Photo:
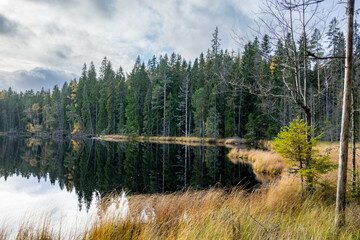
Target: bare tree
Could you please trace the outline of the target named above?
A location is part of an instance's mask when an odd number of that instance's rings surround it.
[[[337,193],[336,197],[335,224],[337,228],[341,227],[345,221],[346,192],[347,172],[348,151],[349,129],[350,123],[351,101],[352,77],[352,69],[353,61],[352,63],[353,53],[353,30],[354,0],[347,0],[347,24],[346,47],[345,72],[344,85],[344,91],[342,113],[342,118],[340,140],[339,166],[338,175]]]
[[[275,95],[270,91],[277,86],[264,85],[258,81],[256,87],[258,94],[291,99],[293,103],[300,107],[305,117],[306,122],[310,127],[312,124],[312,110],[308,100],[309,94],[308,74],[309,64],[309,52],[308,35],[317,27],[323,23],[323,19],[319,15],[319,5],[325,0],[264,0],[260,20],[261,24],[266,28],[273,42],[283,42],[285,53],[281,59],[278,57],[273,62],[276,68],[281,69],[282,75],[282,86],[288,91],[283,95]],[[311,149],[309,149],[305,162],[301,164],[301,168],[307,168],[311,160]],[[309,130],[307,141],[311,141],[311,134]],[[310,182],[313,180],[308,178],[307,181]]]

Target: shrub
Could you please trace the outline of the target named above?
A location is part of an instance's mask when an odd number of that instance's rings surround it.
[[[283,127],[278,135],[273,142],[273,146],[275,150],[284,160],[291,172],[300,175],[302,180],[305,179],[307,187],[311,187],[318,181],[320,176],[336,168],[336,164],[332,163],[328,155],[322,156],[318,154],[318,149],[313,148],[317,145],[317,140],[321,139],[322,134],[316,137],[310,137],[314,131],[301,119],[299,117],[291,122],[289,126]]]

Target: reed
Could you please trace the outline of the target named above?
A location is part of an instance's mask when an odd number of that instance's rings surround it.
[[[194,146],[198,146],[202,145],[207,146],[225,146],[226,139],[222,138],[210,138],[188,137],[181,137],[159,136],[133,136],[113,135],[103,135],[99,137],[101,138],[100,139],[105,141],[122,142],[128,141],[147,142],[157,143],[170,144],[174,143],[178,144]],[[228,147],[232,147],[230,144]]]
[[[232,162],[236,163],[240,161],[248,161],[252,163],[254,171],[259,173],[263,173],[275,175],[282,173],[285,167],[285,165],[282,159],[276,152],[257,149],[249,149],[251,150],[245,149],[234,148],[229,151],[228,157]]]
[[[99,207],[97,220],[89,225],[84,232],[79,232],[70,236],[61,235],[61,230],[55,231],[47,217],[43,220],[32,219],[24,223],[15,235],[17,239],[110,239],[270,239],[360,239],[360,204],[357,198],[348,197],[346,225],[339,229],[334,228],[335,188],[328,185],[316,185],[313,194],[307,194],[301,190],[299,177],[283,175],[250,192],[235,187],[231,191],[215,188],[199,191],[188,191],[169,194],[142,194],[125,196],[110,196],[102,201]],[[270,161],[278,161],[271,151],[257,151],[240,150],[236,149],[231,151],[229,155],[237,156],[237,161],[252,161],[256,163],[261,158]],[[338,159],[337,144],[319,143],[319,154],[330,154],[334,162]],[[0,230],[0,240],[7,239],[14,235],[3,226]],[[323,178],[331,178],[335,171],[328,174]],[[124,215],[124,205],[129,209]],[[119,207],[114,209],[113,205]]]
[[[324,193],[320,188],[312,195],[305,195],[301,192],[299,179],[291,177],[282,177],[281,179],[251,193],[236,189],[230,192],[219,189],[212,189],[205,191],[168,194],[142,195],[130,196],[129,200],[131,217],[125,219],[107,218],[100,221],[85,234],[83,239],[112,239],[113,235],[120,239],[357,239],[360,235],[360,230],[357,226],[360,222],[360,209],[358,203],[352,202],[348,208],[348,224],[338,232],[333,226],[335,202],[328,194],[333,195],[335,191]],[[140,216],[144,208],[153,210],[155,217],[145,221],[135,216]]]
[[[28,222],[22,226],[17,234],[17,239],[128,239],[358,239],[360,235],[360,206],[356,200],[350,200],[347,209],[347,223],[340,231],[333,227],[335,203],[335,190],[323,191],[322,187],[317,187],[312,195],[306,195],[301,191],[299,179],[295,177],[282,176],[281,178],[249,193],[235,187],[231,192],[215,188],[207,190],[179,192],[170,194],[132,195],[127,197],[129,212],[125,217],[120,208],[107,214],[109,201],[118,201],[114,196],[105,201],[100,209],[97,220],[85,232],[74,235],[70,237],[61,235],[52,229],[49,221],[44,221],[36,228]],[[1,239],[8,239],[9,234],[4,230],[0,232]]]

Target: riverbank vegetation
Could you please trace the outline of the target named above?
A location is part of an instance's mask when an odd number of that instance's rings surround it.
[[[62,229],[53,225],[51,215],[40,219],[25,219],[19,230],[10,231],[5,224],[0,227],[0,240],[7,239],[16,235],[18,239],[141,239],[306,239],[356,239],[360,237],[360,204],[357,196],[349,192],[346,225],[340,230],[334,229],[335,187],[337,171],[333,170],[324,175],[317,181],[311,194],[307,193],[301,186],[300,176],[294,175],[289,175],[285,167],[281,175],[251,189],[243,189],[239,187],[225,189],[216,187],[205,190],[189,190],[160,194],[147,194],[111,195],[102,197],[95,221],[81,223],[85,230],[78,231]],[[231,150],[235,153],[250,156],[242,160],[249,161],[251,157],[255,168],[257,159],[263,159],[267,162],[277,164],[282,160],[273,149],[267,150],[241,150]],[[320,142],[317,147],[320,154],[329,155],[331,162],[337,162],[339,151],[339,143]]]
[[[360,35],[359,24],[349,25],[354,38],[350,37],[354,52],[354,68],[345,68],[345,38],[339,21],[335,18],[324,22],[320,13],[328,11],[319,7],[323,1],[304,1],[298,3],[273,1],[264,1],[262,23],[269,17],[275,20],[265,24],[268,32],[245,43],[241,53],[220,49],[221,43],[217,26],[213,34],[210,48],[192,61],[186,60],[179,54],[174,53],[151,57],[146,64],[138,57],[131,72],[125,75],[121,66],[115,68],[105,56],[98,72],[92,62],[84,65],[81,76],[51,90],[15,92],[11,89],[0,91],[0,131],[12,133],[26,132],[38,136],[46,135],[65,136],[71,135],[95,137],[108,141],[146,141],[160,143],[177,143],[189,145],[239,145],[245,137],[250,145],[261,139],[269,140],[274,138],[273,149],[261,150],[233,148],[228,155],[233,162],[246,161],[251,162],[255,172],[279,176],[275,179],[247,190],[237,187],[230,189],[213,188],[197,191],[187,190],[188,147],[184,147],[185,165],[184,190],[172,194],[128,195],[128,214],[118,213],[107,214],[100,212],[119,198],[102,196],[98,219],[95,223],[91,223],[86,231],[75,235],[76,239],[255,239],[360,239],[359,179],[356,170],[355,147],[353,153],[352,174],[342,167],[344,174],[353,175],[352,190],[348,192],[347,222],[342,221],[334,227],[336,164],[339,155],[338,150],[321,143],[319,151],[314,147],[317,139],[334,142],[339,140],[342,98],[350,100],[351,80],[348,91],[343,92],[345,69],[350,69],[355,78],[360,77]],[[151,152],[139,161],[132,157],[140,153],[130,145],[124,150],[120,148],[119,153],[129,152],[124,170],[136,174],[124,180],[140,189],[139,180],[151,180],[152,171],[137,172],[142,162],[151,160]],[[40,228],[22,227],[17,234],[17,239],[44,239],[61,238],[46,220]],[[359,104],[359,81],[354,81],[352,92],[352,130],[353,144],[358,140]],[[173,157],[164,145],[162,160],[162,174],[157,175],[151,191],[160,189],[165,192],[165,167],[179,166],[181,157],[177,156],[176,162],[164,162]],[[116,167],[114,146],[109,151],[107,168]],[[202,148],[199,160],[201,168],[210,162]],[[297,133],[291,121],[297,117],[302,129]],[[88,168],[91,157],[90,153],[82,163],[81,168]],[[346,192],[346,178],[342,177],[340,183],[342,193]],[[80,154],[73,157],[67,166],[80,162]],[[0,232],[0,238],[6,238],[11,235],[3,228]],[[35,167],[40,162],[33,157],[29,162]],[[73,147],[77,151],[82,146],[74,140]],[[112,185],[117,175],[107,178]],[[160,169],[159,158],[155,156],[156,166]],[[96,157],[105,153],[95,149]],[[214,159],[216,155],[215,151],[207,153]],[[174,177],[170,176],[167,180],[175,184]],[[109,174],[98,167],[99,174]],[[204,172],[198,171],[197,177],[202,178]],[[347,156],[346,147],[340,156]],[[72,181],[73,175],[69,175],[68,180]],[[66,172],[75,170],[69,167]]]
[[[133,136],[111,135],[101,135],[98,139],[106,141],[115,141],[113,142],[130,141],[146,142],[161,143],[170,144],[172,143],[185,145],[196,146],[204,145],[205,146],[212,146],[210,145],[223,146],[227,145],[230,146],[236,146],[247,142],[243,139],[232,139],[214,138],[210,138],[188,137],[175,137],[153,136]]]
[[[228,156],[231,161],[235,163],[243,161],[251,163],[255,172],[260,173],[275,175],[281,174],[285,168],[284,160],[273,150],[252,149],[242,148],[232,148],[229,153]]]
[[[357,239],[360,235],[360,207],[357,199],[351,198],[347,210],[347,223],[340,232],[334,226],[335,188],[331,186],[317,186],[313,194],[308,195],[301,191],[299,178],[283,176],[280,180],[267,184],[258,189],[253,189],[252,193],[235,188],[231,192],[215,188],[204,191],[188,191],[169,194],[135,195],[128,196],[125,204],[119,202],[124,201],[121,196],[110,198],[102,203],[97,220],[89,225],[85,232],[78,232],[70,238],[75,239]],[[62,238],[57,229],[51,228],[50,222],[41,222],[39,228],[33,227],[20,230],[18,234],[18,239],[57,239]],[[106,209],[114,203],[115,207],[117,202],[119,208],[110,214],[106,214]],[[4,228],[0,239],[6,239],[10,234]]]
[[[346,239],[357,238],[360,233],[358,226],[359,222],[358,216],[360,209],[356,202],[349,205],[349,224],[344,227],[343,231],[339,232],[333,227],[334,210],[334,199],[335,193],[333,188],[325,189],[320,188],[312,195],[305,195],[300,191],[298,179],[283,177],[281,180],[257,190],[250,194],[236,189],[229,193],[216,189],[203,192],[192,192],[155,196],[137,196],[129,199],[130,207],[135,215],[140,215],[144,205],[154,209],[155,218],[146,222],[139,221],[133,224],[130,219],[124,221],[112,218],[100,221],[86,233],[87,239],[111,239],[111,236],[121,236],[125,238],[178,239]]]

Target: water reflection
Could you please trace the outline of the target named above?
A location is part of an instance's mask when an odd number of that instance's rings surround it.
[[[0,137],[0,178],[7,179],[11,176],[20,176],[28,179],[33,178],[40,180],[49,180],[52,185],[58,185],[61,190],[74,191],[78,199],[79,209],[89,209],[94,197],[99,199],[103,196],[113,192],[119,192],[123,189],[133,193],[147,193],[170,192],[188,188],[202,189],[217,185],[227,188],[235,186],[250,188],[258,184],[250,166],[242,163],[234,164],[227,159],[226,155],[228,150],[223,147],[188,146],[180,145],[132,142],[103,142],[94,140],[84,141],[79,140],[63,141],[51,139]],[[0,184],[7,184],[7,182],[1,182]]]
[[[16,234],[22,226],[30,222],[35,225],[30,228],[39,227],[45,219],[50,220],[52,228],[56,231],[62,229],[62,234],[65,239],[72,239],[66,236],[73,236],[85,230],[88,223],[94,222],[97,215],[97,210],[95,202],[91,205],[89,209],[80,211],[77,205],[78,200],[75,192],[61,191],[56,184],[52,184],[48,181],[31,176],[24,178],[20,176],[12,176],[7,178],[6,183],[4,178],[0,178],[0,223],[1,229],[6,229],[9,239],[16,239]]]

